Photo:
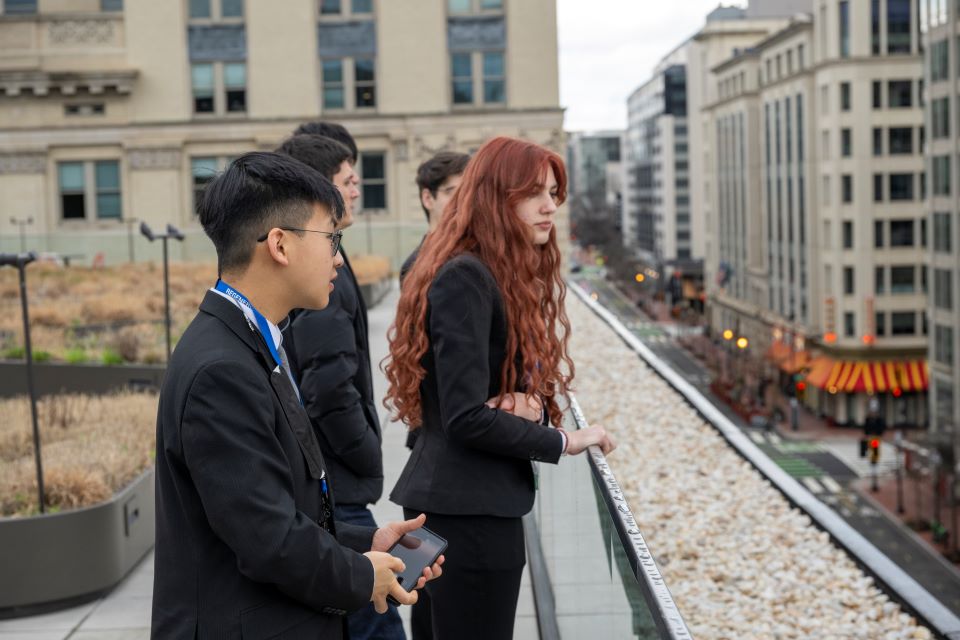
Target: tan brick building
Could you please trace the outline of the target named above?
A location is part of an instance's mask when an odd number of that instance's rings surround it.
[[[272,149],[302,121],[322,118],[343,122],[358,140],[364,211],[344,242],[353,254],[374,251],[400,262],[426,229],[413,178],[418,164],[440,149],[472,150],[497,133],[525,137],[562,152],[564,141],[559,104],[555,0],[285,0],[282,5],[264,0],[173,0],[166,2],[107,0],[0,0],[0,250],[19,250],[22,231],[27,248],[91,256],[103,252],[109,263],[127,259],[127,220],[144,220],[157,229],[170,222],[186,232],[188,240],[173,247],[174,257],[193,260],[213,256],[194,214],[195,192],[233,157],[249,150]],[[136,239],[137,258],[156,254],[158,248]]]

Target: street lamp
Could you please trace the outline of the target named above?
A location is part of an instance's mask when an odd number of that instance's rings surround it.
[[[0,266],[12,266],[17,268],[19,272],[19,282],[24,334],[25,352],[27,367],[27,382],[30,399],[34,449],[38,491],[38,500],[40,512],[45,513],[43,475],[41,449],[33,371],[33,358],[29,324],[27,292],[25,274],[25,269],[27,265],[37,259],[37,254],[33,252],[16,254],[0,253]]]
[[[169,298],[168,246],[168,240],[172,238],[182,242],[184,239],[184,234],[171,224],[167,224],[166,230],[166,234],[155,234],[145,222],[140,222],[140,233],[152,242],[156,239],[162,240],[163,248],[164,297],[165,301],[165,323],[166,343],[167,361],[169,362],[172,350],[171,345],[171,320]]]
[[[32,225],[33,221],[32,215],[26,218],[22,218],[10,217],[10,223],[19,227],[20,247],[21,254],[26,251],[25,231],[25,226]]]

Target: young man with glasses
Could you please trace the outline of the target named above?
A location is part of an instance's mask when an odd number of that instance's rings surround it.
[[[290,373],[278,324],[295,308],[321,309],[328,304],[339,263],[337,223],[343,216],[343,200],[329,182],[304,164],[277,153],[254,152],[241,156],[207,186],[197,214],[217,253],[219,278],[174,350],[160,395],[157,424],[155,569],[151,635],[156,638],[343,637],[343,615],[374,601],[377,611],[386,611],[388,594],[406,605],[417,599],[397,583],[395,574],[403,564],[385,552],[406,532],[423,525],[424,516],[378,529],[335,521],[333,489],[328,482],[329,462],[325,460]],[[437,575],[437,566],[423,572],[425,579]]]
[[[382,440],[369,353],[366,307],[345,252],[341,249],[343,264],[328,306],[322,310],[300,310],[293,313],[284,334],[290,345],[291,366],[302,390],[304,404],[318,437],[338,498],[334,513],[337,519],[359,525],[376,526],[368,506],[381,498],[383,486]],[[298,134],[286,140],[277,150],[306,164],[331,180],[342,196],[346,211],[338,227],[345,230],[353,223],[355,202],[359,196],[358,184],[351,160],[355,156],[349,147],[331,138],[309,134]],[[371,606],[348,616],[350,635],[353,640],[369,638],[402,640],[404,633],[399,615],[394,607],[385,615],[378,615]]]

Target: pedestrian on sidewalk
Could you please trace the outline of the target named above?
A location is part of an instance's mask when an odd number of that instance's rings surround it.
[[[573,365],[567,353],[567,321],[554,216],[565,197],[566,175],[561,157],[533,143],[499,136],[484,144],[467,165],[462,182],[435,231],[428,235],[402,289],[385,371],[389,386],[388,403],[400,420],[421,432],[390,498],[408,513],[425,511],[432,529],[449,541],[443,581],[432,583],[429,593],[434,635],[438,638],[499,640],[511,638],[525,557],[521,517],[532,509],[536,483],[533,461],[557,463],[563,453],[576,454],[595,443],[608,453],[616,446],[600,426],[566,433],[559,429],[563,415],[558,400],[568,392]]]
[[[369,507],[381,498],[383,490],[382,437],[374,392],[370,356],[366,306],[343,246],[339,251],[343,262],[338,271],[337,283],[324,310],[300,309],[292,312],[283,336],[290,344],[290,363],[295,379],[299,382],[304,404],[329,467],[332,485],[336,488],[338,500],[333,513],[337,520],[357,525],[377,526]],[[303,133],[288,138],[277,150],[310,166],[332,182],[344,201],[344,214],[337,228],[345,230],[353,225],[359,189],[354,167],[356,146],[351,137],[349,146],[326,136]],[[379,615],[371,604],[347,617],[351,640],[405,640],[401,618],[392,603],[386,615]],[[338,133],[341,140],[350,133],[331,128],[325,123],[312,123],[319,125],[316,129]]]
[[[295,308],[323,308],[327,303],[339,261],[337,224],[344,214],[342,199],[327,179],[300,162],[277,153],[254,152],[240,156],[206,187],[197,216],[217,251],[219,278],[174,350],[160,394],[157,424],[156,469],[156,551],[151,633],[153,638],[343,637],[343,615],[373,601],[378,611],[386,612],[388,595],[407,605],[418,599],[399,585],[395,574],[404,564],[386,552],[402,535],[424,524],[423,516],[377,529],[335,521],[327,466],[289,370],[278,324]],[[425,569],[423,579],[439,574],[439,566]]]

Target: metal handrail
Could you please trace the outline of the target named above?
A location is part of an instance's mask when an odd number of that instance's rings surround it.
[[[595,445],[588,448],[590,467],[597,485],[616,528],[620,542],[627,557],[660,636],[672,640],[690,640],[692,636],[669,590],[643,537],[638,524],[627,502],[623,492],[601,449]],[[575,397],[570,393],[569,398],[571,411],[578,429],[588,426],[582,410]]]

